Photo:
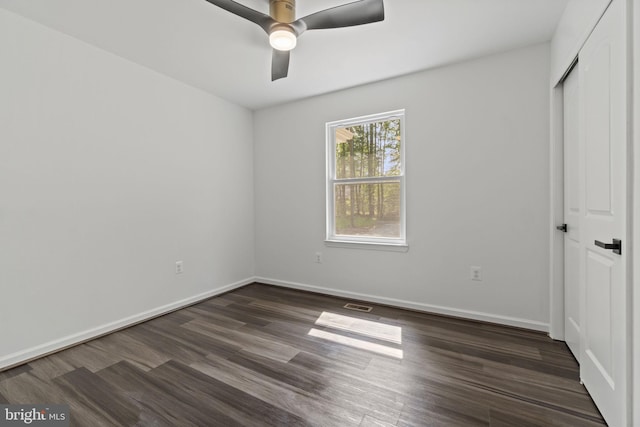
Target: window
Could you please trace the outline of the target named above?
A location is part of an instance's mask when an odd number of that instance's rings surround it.
[[[327,242],[336,242],[406,246],[405,215],[404,126],[404,109],[391,112],[327,123]]]

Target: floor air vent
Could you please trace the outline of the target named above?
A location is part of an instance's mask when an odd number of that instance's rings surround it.
[[[372,307],[358,304],[351,303],[347,303],[344,307],[344,308],[357,311],[364,312],[370,312],[372,309]]]

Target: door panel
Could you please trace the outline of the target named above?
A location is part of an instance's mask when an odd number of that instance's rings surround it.
[[[577,66],[565,79],[563,84],[564,122],[564,222],[567,226],[564,241],[564,258],[565,324],[565,341],[578,361],[580,361],[581,352],[580,341],[580,308],[581,294],[579,278],[580,252],[580,186],[579,163],[580,155],[579,124],[579,98],[578,71]]]
[[[592,33],[579,54],[580,139],[583,150],[579,174],[585,178],[581,186],[583,205],[580,221],[581,236],[580,249],[580,282],[584,284],[581,307],[581,379],[610,426],[628,426],[628,342],[626,261],[627,257],[627,191],[626,178],[627,138],[626,59],[624,1],[614,0]],[[611,243],[613,238],[622,239],[622,255],[597,246],[593,242]]]
[[[586,307],[587,314],[585,321],[588,332],[585,345],[587,355],[590,360],[599,370],[610,386],[614,387],[613,374],[612,351],[613,347],[612,312],[611,302],[612,278],[614,262],[610,257],[606,257],[587,249],[586,266]]]
[[[611,140],[610,136],[611,128],[610,114],[611,104],[611,69],[614,65],[612,62],[611,47],[607,42],[595,47],[589,58],[589,62],[584,68],[589,77],[584,80],[585,92],[589,94],[589,100],[598,100],[598,102],[586,102],[583,107],[585,112],[584,120],[589,130],[585,135],[586,167],[586,183],[588,190],[586,194],[586,207],[589,214],[596,215],[611,215]]]

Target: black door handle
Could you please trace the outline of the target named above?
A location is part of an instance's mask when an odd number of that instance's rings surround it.
[[[556,226],[557,231],[558,230],[566,233],[568,231],[567,224],[563,224],[559,226]]]
[[[620,239],[612,239],[612,243],[606,243],[596,240],[594,242],[596,246],[606,249],[610,249],[611,250],[615,253],[620,255],[622,252],[622,243]]]

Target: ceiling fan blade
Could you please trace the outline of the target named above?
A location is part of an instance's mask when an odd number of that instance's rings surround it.
[[[384,9],[383,0],[361,0],[324,10],[301,18],[291,24],[295,28],[299,35],[306,30],[325,29],[354,26],[376,22],[384,20]]]
[[[205,0],[210,3],[236,15],[255,23],[259,25],[264,31],[268,33],[272,25],[276,24],[276,21],[271,18],[270,16],[245,6],[232,0]]]
[[[290,51],[281,51],[276,49],[272,49],[272,81],[287,77],[288,73],[289,64],[290,56]]]

